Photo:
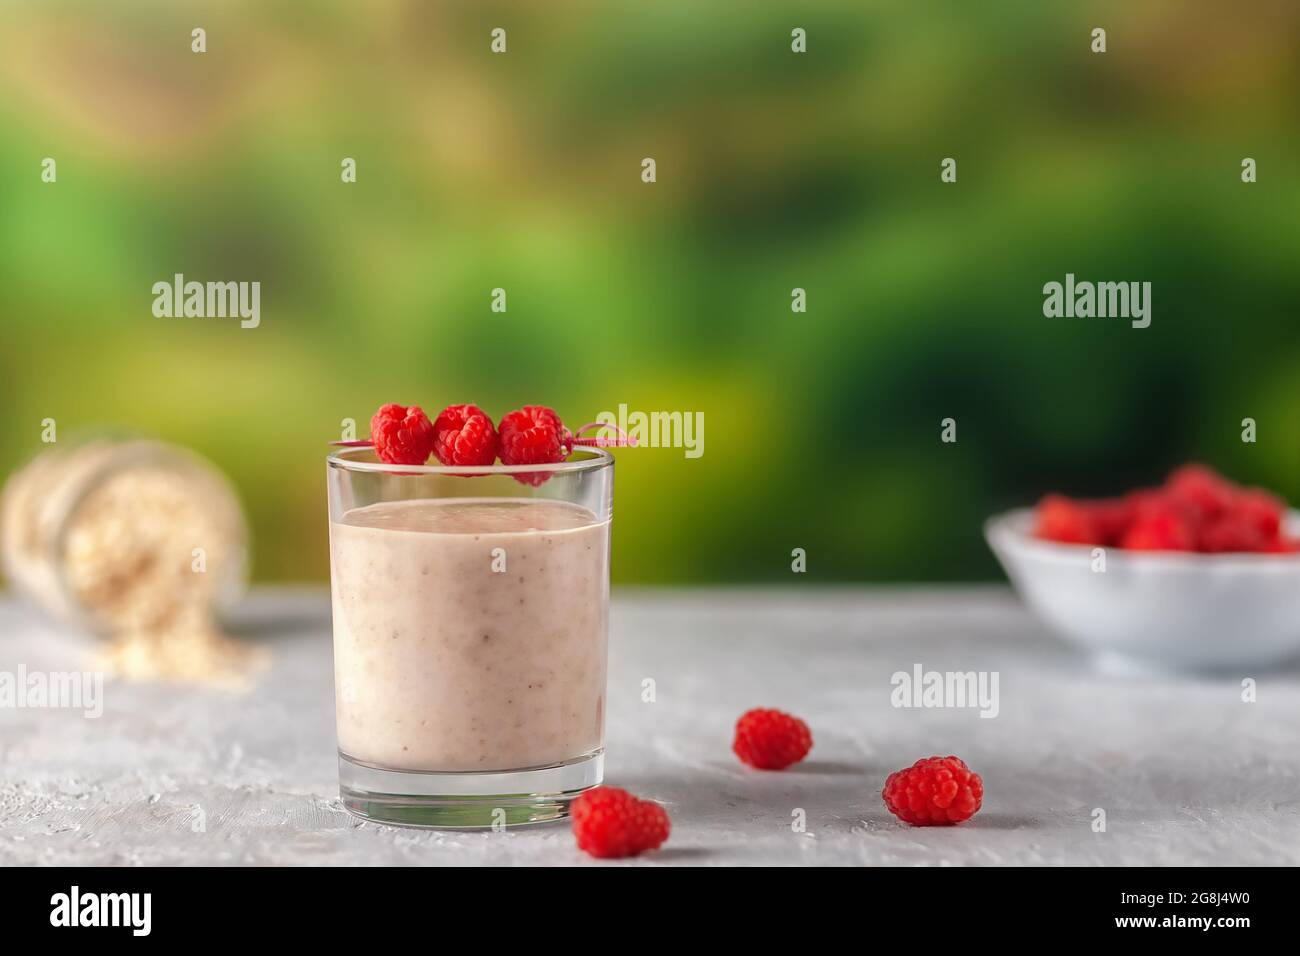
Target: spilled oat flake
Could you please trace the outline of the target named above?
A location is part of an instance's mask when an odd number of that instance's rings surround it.
[[[248,690],[253,678],[269,664],[270,657],[265,648],[255,647],[223,634],[215,626],[208,629],[176,633],[132,633],[115,636],[97,656],[100,668],[128,680],[162,680],[192,682],[238,691]]]

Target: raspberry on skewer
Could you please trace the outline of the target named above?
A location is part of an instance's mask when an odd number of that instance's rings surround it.
[[[428,418],[419,406],[414,405],[407,407],[391,402],[380,407],[371,420],[370,427],[371,441],[380,460],[390,464],[422,465],[428,458],[433,446],[434,429]]]
[[[491,465],[496,461],[498,446],[498,434],[490,418],[479,408],[472,404],[448,405],[441,411],[434,423],[433,453],[443,465]]]

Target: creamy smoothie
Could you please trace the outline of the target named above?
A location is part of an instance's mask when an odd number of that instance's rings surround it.
[[[355,761],[384,769],[427,771],[501,771],[545,766],[591,754],[602,747],[606,672],[608,524],[578,505],[553,500],[468,498],[384,502],[348,511],[330,526],[337,726],[340,751]]]

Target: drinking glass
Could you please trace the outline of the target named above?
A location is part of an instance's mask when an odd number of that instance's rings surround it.
[[[569,801],[602,780],[603,762],[613,457],[601,447],[578,447],[568,461],[545,465],[419,466],[385,464],[368,447],[342,450],[327,458],[336,708],[341,799],[349,811],[368,820],[393,824],[445,828],[507,826],[567,817]]]

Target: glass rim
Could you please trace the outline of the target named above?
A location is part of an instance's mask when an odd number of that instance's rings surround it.
[[[498,464],[478,466],[470,465],[463,466],[390,464],[380,461],[361,461],[349,456],[372,453],[374,448],[367,446],[341,448],[327,455],[327,466],[348,471],[401,475],[449,475],[470,476],[581,473],[613,466],[615,458],[606,448],[584,445],[573,449],[572,454],[586,453],[592,457],[573,461],[539,464],[510,465]]]

